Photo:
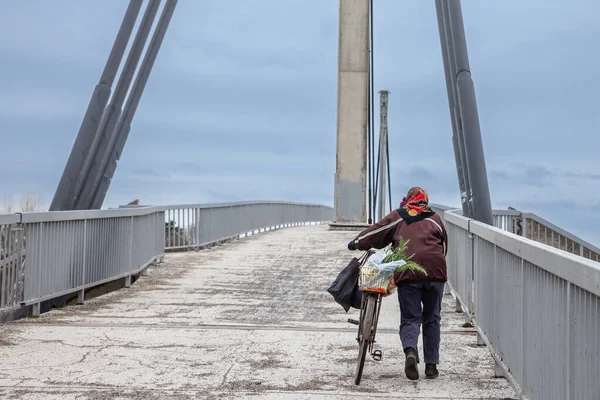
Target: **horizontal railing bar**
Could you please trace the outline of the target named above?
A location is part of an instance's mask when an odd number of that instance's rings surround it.
[[[104,210],[88,210],[66,211],[55,211],[45,212],[23,213],[21,223],[58,222],[80,220],[88,220],[108,218],[130,217],[150,215],[162,211],[160,207],[151,206],[147,207],[142,207]]]
[[[466,230],[470,229],[469,228],[469,223],[470,219],[461,215],[456,214],[450,211],[444,214],[445,216],[446,221],[458,226]]]
[[[4,217],[12,217],[6,221],[28,223],[51,222],[93,219],[126,217],[147,215],[162,211],[192,208],[202,209],[221,208],[236,206],[253,205],[290,205],[315,208],[321,208],[333,210],[331,206],[298,203],[290,202],[263,202],[258,201],[254,202],[222,203],[194,204],[190,204],[159,206],[126,206],[117,209],[99,210],[52,211],[48,212],[34,212],[22,213],[21,218],[18,214],[12,215],[0,215]]]
[[[303,203],[282,201],[248,201],[244,202],[239,202],[217,203],[183,204],[175,205],[157,206],[160,211],[163,211],[177,209],[182,209],[195,208],[199,209],[220,208],[249,205],[288,205],[308,207],[318,208],[320,207],[328,209],[333,210],[333,207],[325,205]]]
[[[18,213],[14,214],[0,214],[0,225],[6,225],[17,224],[21,222],[21,215]]]
[[[515,210],[494,209],[492,212],[493,216],[520,216],[524,213],[518,210]],[[433,210],[437,209],[445,212],[448,211],[452,211],[457,214],[462,216],[462,209],[459,207],[450,207],[432,203],[430,206]]]
[[[521,216],[523,213],[521,211],[515,210],[507,210],[501,209],[503,210],[496,210],[496,209],[492,211],[492,212],[494,216]]]

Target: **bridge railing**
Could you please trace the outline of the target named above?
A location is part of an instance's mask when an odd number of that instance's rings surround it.
[[[20,215],[8,214],[10,215],[0,215],[0,309],[4,308],[17,306],[20,303],[23,283],[23,278],[24,240],[23,228],[20,224]]]
[[[332,207],[307,204],[279,202],[249,202],[237,203],[177,205],[156,207],[150,206],[125,207],[107,210],[47,212],[0,215],[0,311],[26,305],[33,305],[33,315],[40,314],[41,302],[77,292],[79,302],[83,302],[86,289],[122,278],[129,284],[132,276],[142,273],[148,266],[161,260],[166,250],[201,247],[244,235],[276,228],[311,223],[330,222],[333,218]]]
[[[559,249],[572,253],[594,261],[600,262],[600,249],[588,242],[570,233],[533,213],[525,213],[518,210],[493,210],[493,222],[494,226],[504,230],[553,247]],[[453,208],[440,205],[432,205],[432,208],[441,215],[444,211],[452,210]],[[455,213],[462,215],[462,211],[455,209]]]
[[[165,213],[166,222],[165,231],[165,249],[170,250],[177,250],[202,247],[233,238],[266,230],[302,224],[329,222],[334,219],[333,208],[321,205],[285,202],[266,202],[259,202],[174,205],[162,207]]]
[[[595,398],[600,391],[600,381],[597,376],[600,365],[600,264],[518,235],[500,228],[492,227],[464,217],[453,211],[444,211],[444,217],[451,240],[448,257],[449,284],[461,307],[477,328],[479,341],[486,344],[497,362],[497,372],[506,375],[519,392],[530,398],[557,399]]]
[[[540,217],[531,213],[522,213],[524,231],[524,235],[528,238],[577,255],[596,261],[600,261],[600,248],[599,248]]]
[[[162,240],[164,212],[156,207],[148,207],[139,209],[23,213],[20,222],[23,227],[26,240],[26,255],[23,270],[23,288],[21,305],[34,305],[33,314],[39,314],[41,302],[68,294],[79,293],[79,302],[83,301],[86,289],[122,278],[129,279],[160,259],[165,251]]]

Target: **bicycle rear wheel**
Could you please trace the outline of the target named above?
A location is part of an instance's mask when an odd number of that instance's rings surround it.
[[[363,314],[363,320],[361,326],[361,332],[359,332],[359,352],[357,362],[357,366],[355,374],[355,384],[359,386],[361,379],[365,361],[368,351],[371,339],[371,335],[374,319],[377,300],[377,295],[369,294],[367,298],[365,308]]]

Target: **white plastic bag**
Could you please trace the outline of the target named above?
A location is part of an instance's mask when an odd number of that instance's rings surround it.
[[[401,260],[387,263],[382,262],[387,254],[383,251],[377,251],[369,257],[365,264],[361,267],[361,271],[359,277],[359,286],[361,290],[389,294],[395,289],[395,287],[392,281],[393,274],[396,269],[406,264],[405,260]]]
[[[385,263],[382,262],[388,254],[383,251],[377,251],[369,257],[366,262],[365,266],[369,265],[369,267],[373,268],[386,269],[390,269],[394,270],[406,264],[407,263],[403,260],[396,261]]]

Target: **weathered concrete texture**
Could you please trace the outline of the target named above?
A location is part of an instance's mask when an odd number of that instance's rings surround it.
[[[366,222],[366,194],[368,99],[369,65],[369,0],[345,0],[339,2],[338,88],[337,119],[337,135],[335,198],[336,222],[348,221]]]
[[[382,309],[377,345],[385,352],[383,362],[367,360],[362,384],[357,388],[352,382],[358,348],[355,341],[356,327],[347,323],[348,316],[356,318],[357,310],[346,314],[325,290],[353,255],[344,248],[354,233],[329,231],[326,225],[273,231],[200,252],[168,255],[165,264],[152,269],[132,287],[93,300],[84,305],[53,311],[38,318],[18,321],[0,328],[0,396],[9,399],[108,399],[221,398],[310,399],[387,398],[451,399],[514,398],[514,393],[505,379],[493,377],[493,362],[486,348],[477,347],[473,329],[462,327],[463,316],[453,312],[453,300],[448,296],[444,301],[440,378],[410,382],[403,374],[403,359],[398,336],[399,314],[396,296],[386,297]]]
[[[362,183],[362,177],[356,181],[338,178],[336,181],[336,202],[335,206],[336,212],[336,221],[340,222],[353,221],[363,222],[366,220],[365,201],[360,199],[365,198],[365,187]],[[340,167],[341,169],[345,167]]]

